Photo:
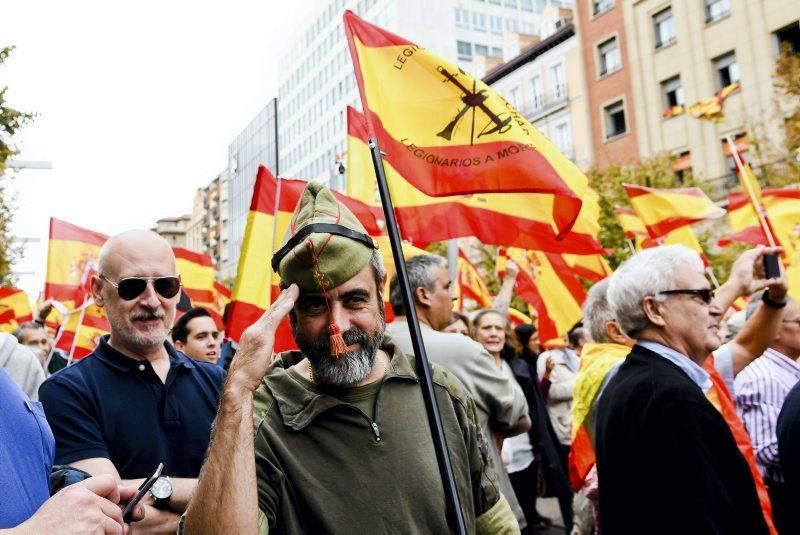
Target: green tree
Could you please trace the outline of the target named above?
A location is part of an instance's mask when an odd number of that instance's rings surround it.
[[[6,161],[18,152],[13,142],[13,137],[18,130],[34,118],[34,114],[19,111],[9,106],[6,100],[6,93],[9,87],[3,87],[0,91],[0,285],[8,285],[14,282],[11,270],[11,266],[21,253],[20,249],[15,245],[10,230],[10,226],[13,216],[13,198],[8,194],[6,168]],[[13,46],[0,49],[0,67],[3,64],[13,50]]]

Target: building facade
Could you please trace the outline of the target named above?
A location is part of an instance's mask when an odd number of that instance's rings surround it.
[[[766,0],[755,2],[747,0],[639,0],[622,3],[628,29],[628,53],[635,106],[634,129],[640,156],[647,157],[666,151],[679,156],[678,165],[682,168],[690,168],[695,175],[712,182],[715,196],[720,197],[732,186],[738,185],[726,137],[735,139],[738,150],[748,152],[755,137],[761,144],[780,146],[785,136],[784,124],[785,118],[778,104],[780,100],[773,86],[775,65],[781,41],[792,43],[796,51],[800,46],[800,2],[793,0]],[[724,99],[722,106],[723,119],[716,122],[698,118],[686,113],[686,107],[719,94],[726,87],[736,89]],[[757,156],[752,149],[747,157],[758,166]]]
[[[589,124],[591,132],[593,152],[597,166],[602,169],[610,163],[631,163],[637,161],[639,152],[636,130],[637,126],[629,56],[623,4],[628,4],[632,0],[575,0],[577,31],[582,48],[589,107]]]
[[[172,247],[187,247],[187,233],[191,217],[190,215],[181,215],[183,216],[161,218],[156,222],[156,226],[152,230],[154,231],[166,240]]]
[[[550,25],[552,33],[543,35],[514,58],[490,71],[484,78],[485,82],[493,87],[562,152],[582,169],[588,169],[594,162],[591,131],[588,125],[589,103],[583,69],[582,50],[571,21],[571,11],[558,10],[554,15],[559,25]]]
[[[235,275],[235,271],[231,272],[225,267],[231,265],[227,258],[230,253],[228,231],[229,211],[228,207],[229,171],[225,170],[216,177],[206,186],[197,189],[195,193],[193,209],[186,236],[186,248],[210,256],[214,262],[217,278],[221,280],[227,280]]]
[[[256,116],[234,140],[228,147],[229,162],[226,207],[228,214],[227,226],[221,231],[222,241],[220,245],[227,248],[227,253],[220,256],[219,272],[234,276],[237,268],[241,243],[243,238],[258,166],[264,164],[276,177],[280,171],[278,159],[278,100],[273,98]]]
[[[280,147],[280,168],[284,177],[320,180],[338,190],[345,190],[344,175],[339,172],[340,163],[345,161],[346,139],[346,105],[361,106],[342,22],[342,13],[349,8],[370,22],[404,37],[456,63],[462,68],[480,77],[504,55],[505,36],[510,33],[538,34],[541,12],[550,4],[570,6],[569,0],[441,0],[434,2],[419,0],[320,0],[308,18],[309,24],[299,30],[284,54],[280,67],[278,119]]]

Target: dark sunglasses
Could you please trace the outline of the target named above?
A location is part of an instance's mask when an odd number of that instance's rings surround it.
[[[710,304],[714,296],[714,290],[709,288],[702,289],[679,289],[657,292],[661,295],[688,295],[700,297],[703,302],[707,304]]]
[[[146,289],[148,281],[152,281],[153,287],[156,292],[164,298],[169,299],[177,295],[181,287],[181,282],[179,276],[149,277],[129,277],[121,279],[117,284],[102,275],[98,277],[115,287],[120,298],[127,301],[133,300],[143,293]]]

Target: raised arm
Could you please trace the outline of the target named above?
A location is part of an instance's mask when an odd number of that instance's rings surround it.
[[[223,391],[206,461],[201,472],[194,496],[185,515],[184,529],[186,533],[228,533],[253,534],[258,532],[259,511],[256,476],[254,442],[253,397],[256,389],[267,371],[274,344],[275,333],[280,323],[292,308],[299,292],[297,286],[293,285],[282,293],[269,309],[242,336],[238,350],[231,364]]]
[[[492,304],[492,308],[501,313],[503,317],[507,317],[511,302],[514,287],[519,271],[518,265],[512,260],[508,260],[506,266],[505,275],[500,288]]]

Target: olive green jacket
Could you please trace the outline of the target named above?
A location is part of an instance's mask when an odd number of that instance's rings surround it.
[[[403,355],[387,337],[382,348],[392,358],[375,401],[374,422],[354,406],[329,395],[288,369],[304,358],[300,352],[283,353],[265,377],[255,394],[255,447],[261,532],[294,533],[448,533],[443,491],[421,392],[412,357]],[[497,490],[494,475],[487,462],[487,445],[480,432],[474,403],[455,376],[434,364],[432,378],[468,533],[519,533],[518,525],[506,501]]]

